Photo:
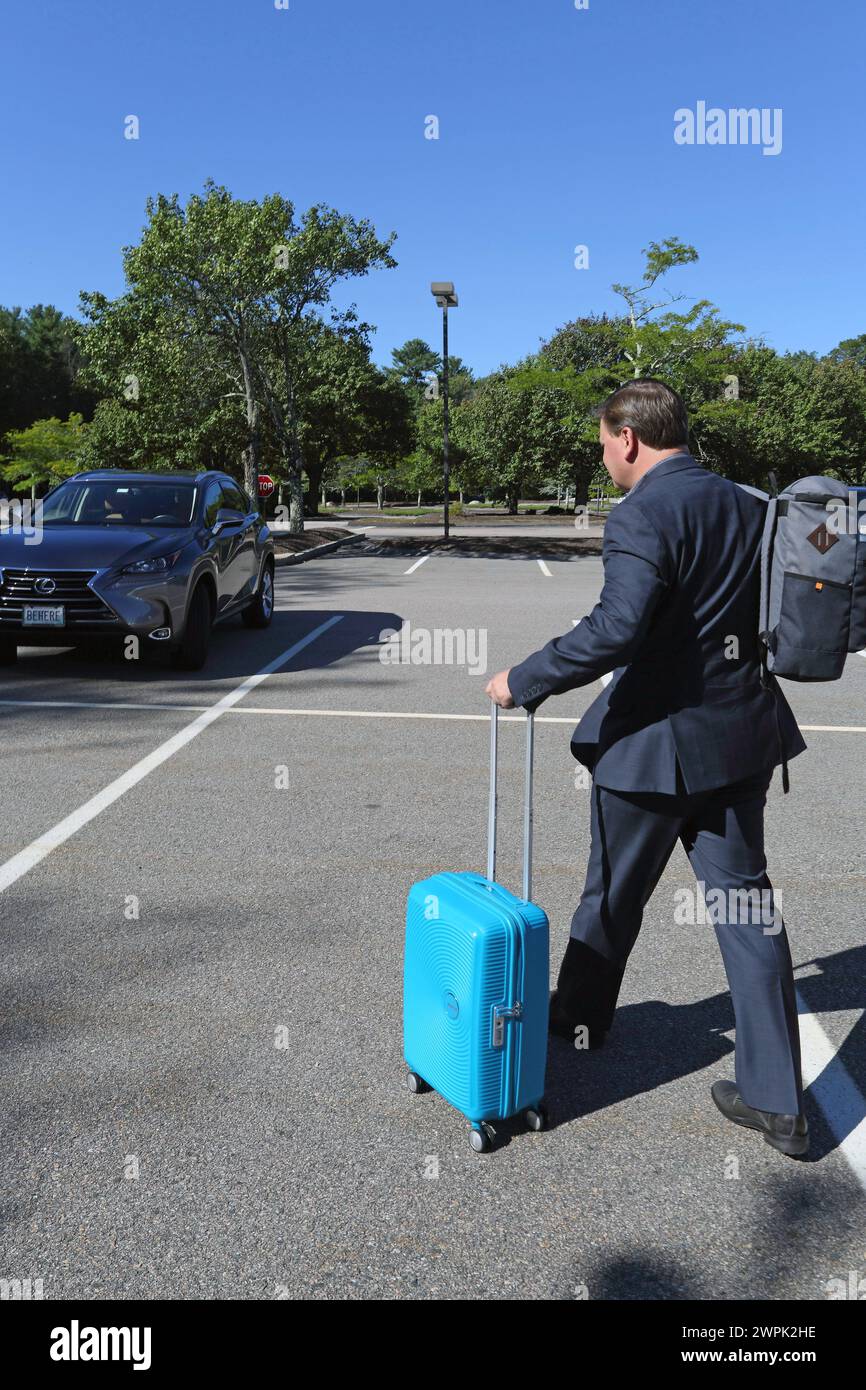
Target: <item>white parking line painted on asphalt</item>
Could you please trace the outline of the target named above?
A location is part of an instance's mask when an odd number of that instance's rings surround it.
[[[263,681],[344,617],[339,613],[321,624],[259,671],[249,677],[202,713],[190,724],[175,734],[114,781],[0,867],[0,892],[4,891],[152,772],[190,742]]]
[[[837,1054],[836,1049],[797,990],[803,1084],[822,1111],[843,1155],[862,1188],[866,1191],[866,1102]]]
[[[403,573],[406,575],[410,575],[415,571],[430,558],[430,554],[423,556],[414,563],[408,570]]]
[[[221,713],[291,716],[299,715],[329,717],[376,719],[406,719],[489,722],[490,714],[454,714],[442,712],[376,711],[315,708],[260,707],[226,708]],[[99,709],[174,712],[196,712],[210,710],[212,706],[149,702],[70,701],[0,700],[0,707],[62,709]],[[535,722],[575,724],[580,716],[570,717],[548,717],[536,716]],[[500,720],[522,722],[524,716],[500,715]]]
[[[376,719],[409,719],[455,721],[489,721],[489,714],[477,714],[434,712],[360,710],[256,706],[227,708],[221,713],[255,716],[262,715],[330,717]],[[0,700],[0,707],[62,709],[101,709],[195,713],[209,710],[214,706],[153,702]],[[803,724],[798,727],[805,732],[821,732],[866,734],[866,726],[828,726]],[[582,716],[577,714],[568,717],[536,716],[535,723],[560,724],[576,724]],[[524,715],[499,715],[508,722],[522,722]],[[611,680],[609,676],[600,678],[605,685]]]
[[[546,577],[553,577],[551,572],[544,561],[541,559],[537,559],[537,562],[543,573]]]

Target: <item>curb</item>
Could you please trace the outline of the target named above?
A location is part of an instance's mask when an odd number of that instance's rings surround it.
[[[344,545],[367,538],[365,532],[352,532],[334,541],[309,548],[308,550],[291,554],[282,555],[275,553],[274,563],[276,567],[303,563],[333,551]]]

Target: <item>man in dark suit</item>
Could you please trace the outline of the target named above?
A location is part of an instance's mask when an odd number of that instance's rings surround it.
[[[735,1083],[717,1080],[710,1091],[727,1119],[762,1132],[766,1141],[786,1154],[802,1155],[808,1150],[793,972],[787,936],[767,878],[763,828],[765,797],[774,769],[807,747],[780,688],[762,683],[758,637],[760,554],[765,508],[764,500],[701,466],[688,452],[688,419],[681,397],[660,381],[639,378],[615,391],[598,411],[605,467],[626,495],[607,518],[603,544],[604,585],[598,604],[577,626],[488,683],[487,692],[500,706],[535,709],[548,697],[614,675],[583,716],[571,738],[574,757],[592,771],[590,856],[585,885],[551,1003],[551,1032],[599,1045],[610,1027],[628,956],[638,934],[645,907],[679,839],[691,861],[721,948],[736,1019]]]

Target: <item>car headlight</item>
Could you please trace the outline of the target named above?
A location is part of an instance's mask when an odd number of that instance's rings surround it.
[[[123,568],[119,573],[127,575],[162,574],[171,569],[178,559],[182,552],[180,550],[170,554],[141,560]]]

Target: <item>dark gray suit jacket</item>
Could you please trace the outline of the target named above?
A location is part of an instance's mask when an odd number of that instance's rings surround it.
[[[591,770],[598,785],[622,791],[675,793],[677,759],[687,794],[729,785],[795,756],[807,747],[784,695],[761,686],[758,635],[761,542],[766,502],[698,464],[687,452],[664,458],[643,476],[607,518],[603,543],[604,584],[598,604],[577,626],[510,670],[508,681],[514,704],[534,710],[549,696],[592,683],[611,670],[615,675],[581,718],[572,738],[573,755]]]

